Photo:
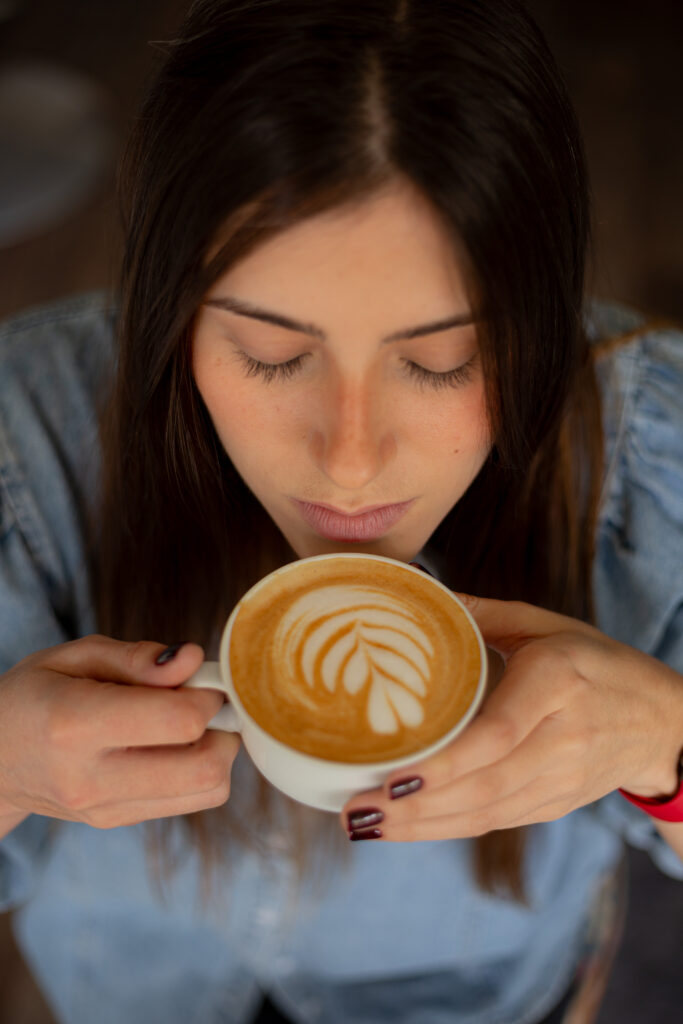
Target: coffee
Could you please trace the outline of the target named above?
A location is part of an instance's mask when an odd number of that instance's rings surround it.
[[[465,612],[447,591],[422,574],[394,561],[341,555],[337,558],[302,560],[249,593],[237,607],[230,638],[229,663],[233,685],[248,714],[270,735],[301,752],[326,760],[357,763],[384,761],[419,752],[450,730],[468,710],[478,688],[482,659],[478,639]]]

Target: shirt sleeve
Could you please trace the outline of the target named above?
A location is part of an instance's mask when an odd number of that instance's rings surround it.
[[[3,326],[0,336],[0,688],[3,674],[28,655],[93,631],[88,629],[87,568],[83,557],[79,518],[80,509],[74,481],[84,477],[83,462],[70,464],[69,459],[86,437],[90,410],[81,395],[87,394],[78,371],[85,375],[88,365],[86,357],[96,346],[95,320],[88,304],[57,316],[42,312]],[[0,910],[10,909],[28,900],[38,881],[56,823],[41,815],[31,815],[0,842]]]
[[[30,652],[64,642],[67,638],[51,607],[44,575],[32,552],[30,542],[14,520],[12,510],[8,504],[5,474],[0,490],[2,525],[0,542],[0,673],[5,672]],[[43,860],[49,848],[49,820],[41,816],[32,815],[0,841],[0,911],[11,909],[26,901],[35,887]]]
[[[680,672],[683,689],[683,332],[670,328],[642,335],[633,351],[625,353],[621,368],[627,365],[630,386],[624,398],[620,423],[608,473],[609,489],[599,532],[595,582],[600,627],[617,639],[645,651]],[[665,873],[683,880],[683,863],[658,833],[651,818],[614,792],[597,805],[598,814],[631,844],[649,852],[653,860]]]
[[[0,514],[2,525],[0,532],[0,656],[0,674],[5,672],[28,654],[72,639],[67,633],[65,624],[60,621],[51,601],[51,583],[48,568],[39,562],[40,535],[17,523],[13,509],[9,505],[6,485],[8,475],[0,470]]]

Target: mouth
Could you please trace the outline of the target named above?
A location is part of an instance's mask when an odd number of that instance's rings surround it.
[[[413,503],[414,499],[404,502],[380,506],[373,506],[353,514],[347,514],[331,507],[292,499],[305,522],[321,536],[328,540],[349,543],[377,540],[386,534],[403,516]]]

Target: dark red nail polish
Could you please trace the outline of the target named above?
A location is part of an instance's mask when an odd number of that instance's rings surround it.
[[[367,828],[371,826],[376,826],[384,820],[384,814],[379,809],[373,808],[363,808],[348,813],[348,829],[352,831]]]
[[[420,789],[423,784],[423,778],[415,776],[406,779],[400,780],[392,785],[389,791],[391,799],[396,799],[410,794]]]
[[[180,649],[187,642],[184,641],[170,646],[161,652],[155,660],[155,665],[162,665],[173,659],[177,654]]]
[[[352,841],[358,841],[372,839],[377,839],[382,837],[382,831],[378,828],[368,829],[355,831],[351,831],[348,838]]]

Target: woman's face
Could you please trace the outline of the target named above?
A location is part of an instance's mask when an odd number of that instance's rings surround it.
[[[476,333],[456,256],[439,220],[418,193],[399,185],[362,206],[312,217],[263,245],[217,280],[200,310],[193,339],[193,373],[222,444],[243,480],[270,515],[299,557],[345,550],[373,553],[408,561],[414,558],[478,473],[491,449]]]

